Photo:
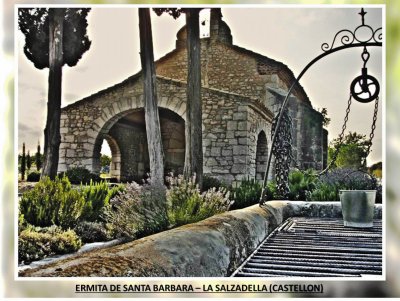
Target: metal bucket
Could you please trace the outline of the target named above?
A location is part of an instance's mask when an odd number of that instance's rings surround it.
[[[374,209],[376,194],[376,190],[340,190],[339,193],[341,204],[344,223],[344,227],[369,228],[373,226]]]

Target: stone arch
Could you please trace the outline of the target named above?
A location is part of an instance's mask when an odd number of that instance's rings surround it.
[[[92,158],[92,171],[97,174],[100,170],[100,152],[102,143],[104,139],[109,143],[113,156],[113,164],[114,169],[111,169],[114,178],[124,181],[141,180],[149,170],[148,148],[144,117],[144,108],[137,108],[122,112],[112,117],[102,128],[99,132],[94,144]],[[165,168],[166,172],[172,171],[182,173],[183,169],[185,144],[185,121],[178,113],[163,107],[159,107],[161,131],[163,141]]]
[[[111,129],[120,119],[134,111],[144,109],[144,102],[142,84],[141,80],[137,80],[131,85],[121,85],[100,92],[62,109],[61,124],[60,130],[61,134],[60,157],[58,169],[59,172],[75,167],[84,167],[93,172],[99,172],[99,165],[94,158],[101,146],[102,141]],[[177,114],[185,123],[186,115],[186,94],[182,83],[168,79],[162,78],[158,78],[158,107],[167,109]]]
[[[110,174],[111,178],[116,178],[119,182],[121,174],[121,153],[120,148],[115,138],[110,135],[106,134],[100,139],[100,143],[95,145],[95,148],[93,156],[93,171],[100,171],[101,166],[100,161],[101,152],[101,148],[103,140],[107,142],[111,151],[111,155]]]
[[[263,180],[265,171],[266,169],[268,157],[268,141],[264,130],[261,130],[258,135],[257,137],[256,152],[256,170],[255,179],[260,181]]]

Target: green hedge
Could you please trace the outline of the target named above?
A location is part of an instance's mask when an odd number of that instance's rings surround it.
[[[94,183],[91,181],[89,185],[81,187],[81,192],[85,200],[85,205],[84,205],[82,214],[80,219],[86,221],[95,222],[104,221],[104,212],[105,208],[109,205],[109,201],[114,197],[121,191],[123,190],[123,186],[121,185],[110,188],[106,182]]]
[[[32,227],[28,227],[19,234],[18,241],[18,262],[27,264],[32,261],[39,260],[46,257],[58,254],[68,254],[76,251],[81,247],[82,243],[80,239],[73,230],[63,231],[61,228],[54,226],[48,228]]]
[[[239,209],[247,207],[258,203],[260,199],[262,190],[262,186],[257,180],[251,179],[246,179],[241,182],[239,186],[233,187],[231,191],[233,198],[233,203],[230,209]]]
[[[32,190],[25,192],[22,196],[19,204],[20,208],[20,212],[28,223],[37,226],[45,227],[53,225],[61,226],[64,229],[73,228],[77,223],[81,215],[85,202],[83,195],[77,190],[71,189],[71,185],[67,177],[57,178],[53,181],[48,177],[45,177],[36,184]]]
[[[168,178],[170,187],[167,191],[167,209],[169,221],[172,227],[178,226],[199,221],[219,213],[227,211],[231,205],[231,201],[229,199],[229,192],[224,188],[215,189],[215,187],[210,189],[205,192],[201,193],[195,182],[195,178],[186,181],[181,175],[175,178],[173,177]]]

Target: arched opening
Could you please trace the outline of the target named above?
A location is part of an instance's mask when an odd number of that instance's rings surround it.
[[[99,174],[101,168],[99,164],[101,156],[101,143],[104,139],[108,143],[110,150],[112,159],[110,167],[110,177],[123,181],[134,181],[141,182],[144,177],[145,179],[150,171],[147,138],[146,133],[144,108],[129,111],[122,115],[109,129],[106,133],[99,134],[94,150],[93,161],[93,170]],[[169,109],[159,108],[160,124],[164,155],[165,173],[172,172],[180,175],[183,171],[185,148],[185,122],[179,115]]]
[[[255,178],[260,181],[263,180],[265,171],[266,169],[268,157],[268,148],[266,135],[264,131],[261,131],[258,136],[257,138],[256,155],[256,173]]]
[[[108,178],[113,179],[120,180],[121,166],[121,155],[119,147],[116,140],[110,135],[105,135],[101,148],[100,155],[100,162],[101,166],[100,173],[104,174]],[[108,161],[108,157],[110,160]]]

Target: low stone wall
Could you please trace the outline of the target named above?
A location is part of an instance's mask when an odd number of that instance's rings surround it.
[[[214,216],[198,223],[187,225],[150,236],[131,242],[120,245],[81,254],[38,268],[21,272],[19,276],[30,277],[177,277],[225,277],[230,275],[251,253],[274,228],[291,216],[318,217],[341,217],[340,202],[328,203],[289,201],[272,201],[261,207],[256,205],[243,209],[237,210]],[[376,205],[375,212],[375,218],[381,218],[382,214],[381,205]]]

